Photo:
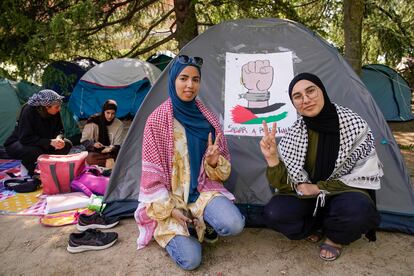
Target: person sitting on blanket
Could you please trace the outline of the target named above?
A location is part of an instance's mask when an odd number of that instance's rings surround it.
[[[115,117],[117,109],[117,105],[116,101],[111,99],[104,102],[102,109],[102,112],[91,116],[83,128],[81,142],[86,148],[89,153],[90,153],[87,158],[87,163],[90,165],[97,165],[105,167],[108,159],[116,160],[120,147],[122,143],[124,128],[122,121]]]
[[[63,155],[68,154],[72,146],[71,141],[63,137],[63,126],[60,114],[60,110],[63,97],[52,90],[46,89],[33,94],[22,108],[20,115],[13,132],[4,143],[7,154],[12,158],[22,160],[22,165],[26,168],[29,175],[33,176],[35,171],[37,158],[42,154],[58,154]]]
[[[140,185],[139,204],[135,216],[139,229],[138,249],[145,247],[153,237],[161,247],[165,248],[173,261],[185,270],[193,270],[201,264],[201,241],[213,242],[217,240],[217,235],[224,236],[240,234],[244,227],[244,218],[232,201],[235,197],[223,187],[222,182],[229,177],[231,166],[227,143],[217,117],[196,98],[200,88],[202,58],[181,55],[172,62],[169,72],[168,88],[169,98],[154,111],[148,118],[145,125],[142,148],[142,173]]]
[[[260,143],[261,150],[267,162],[267,179],[272,187],[277,188],[278,192],[264,207],[264,214],[268,227],[280,232],[290,239],[296,240],[306,238],[310,241],[317,242],[325,236],[326,238],[320,247],[319,257],[328,261],[336,260],[340,255],[343,245],[347,245],[360,238],[362,234],[366,234],[378,226],[380,219],[375,203],[374,190],[380,189],[380,178],[383,174],[382,165],[376,153],[374,137],[367,123],[358,115],[349,109],[331,102],[321,80],[315,75],[308,73],[301,73],[292,80],[289,86],[289,96],[300,117],[293,125],[277,146],[275,138],[276,122],[269,131],[267,125],[263,122],[265,134]],[[375,235],[366,235],[375,241]]]

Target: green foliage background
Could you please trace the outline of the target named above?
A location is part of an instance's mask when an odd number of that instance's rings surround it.
[[[35,75],[53,60],[70,60],[78,56],[86,56],[101,60],[127,56],[145,59],[158,50],[170,50],[176,53],[179,51],[175,35],[175,24],[174,1],[138,0],[87,0],[83,1],[73,0],[3,0],[0,4],[0,75],[16,78],[39,77]],[[295,0],[291,1],[263,0],[189,0],[195,7],[199,33],[211,26],[226,20],[242,18],[262,18],[269,17],[290,19],[301,23],[316,32],[343,52],[344,48],[343,13],[343,1],[335,0]],[[364,1],[365,7],[362,36],[363,46],[362,63],[384,63],[393,67],[405,56],[414,56],[414,1],[406,0],[378,0]]]

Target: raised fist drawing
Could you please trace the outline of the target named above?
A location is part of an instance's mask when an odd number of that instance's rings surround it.
[[[243,86],[248,90],[248,92],[240,95],[240,96],[248,101],[248,107],[264,107],[268,106],[268,101],[270,97],[269,89],[273,82],[274,69],[270,64],[270,60],[258,60],[254,61],[251,61],[243,65],[241,70],[242,75],[241,77]]]

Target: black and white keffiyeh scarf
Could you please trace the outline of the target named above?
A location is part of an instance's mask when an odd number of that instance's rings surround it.
[[[50,106],[54,104],[61,104],[64,97],[59,95],[59,94],[52,90],[48,89],[44,89],[32,95],[28,100],[28,105],[33,106]]]
[[[339,151],[333,171],[327,180],[338,179],[348,186],[365,189],[373,189],[375,190],[380,188],[380,178],[383,174],[382,165],[375,151],[375,143],[373,135],[367,123],[357,114],[347,108],[334,104],[336,108],[339,119],[340,139]],[[287,134],[282,139],[279,145],[280,156],[287,168],[288,172],[288,181],[295,186],[301,183],[312,183],[308,174],[304,169],[306,156],[308,145],[308,136],[307,127],[302,116],[290,128]]]

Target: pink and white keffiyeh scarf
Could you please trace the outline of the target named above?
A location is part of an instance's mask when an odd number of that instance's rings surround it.
[[[135,218],[139,228],[140,234],[137,241],[138,245],[138,249],[144,248],[152,239],[157,223],[147,216],[145,204],[168,199],[171,188],[172,171],[174,150],[173,121],[173,110],[171,100],[169,99],[162,104],[148,117],[145,128],[142,149],[142,168],[138,208],[135,212]],[[200,101],[196,100],[196,104],[200,111],[215,129],[216,134],[222,133],[222,138],[219,142],[219,148],[222,156],[230,161],[230,155],[224,135],[217,117],[204,106]],[[230,192],[226,190],[221,182],[210,180],[207,176],[203,166],[201,165],[197,188],[199,192],[215,191],[219,192],[231,200],[234,200],[234,196]]]

